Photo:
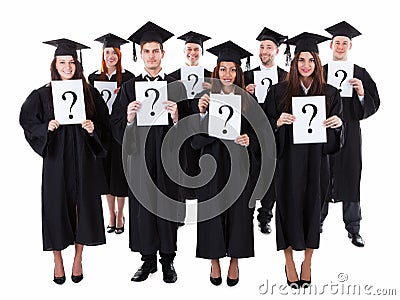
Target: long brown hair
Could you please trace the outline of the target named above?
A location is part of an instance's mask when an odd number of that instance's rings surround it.
[[[91,87],[84,76],[82,64],[77,60],[77,58],[73,56],[74,62],[75,62],[76,70],[72,79],[81,79],[82,81],[84,95],[85,107],[86,113],[89,118],[93,116],[95,112],[95,106],[93,96],[91,92]],[[51,76],[51,80],[61,80],[61,77],[56,68],[56,63],[57,57],[54,57],[53,62],[52,60],[50,68]],[[49,107],[52,108],[52,96],[50,99]]]
[[[120,49],[113,47],[115,48],[113,48],[117,55],[118,59],[118,61],[116,67],[116,77],[117,87],[120,87],[122,84],[122,61],[121,63],[122,54],[120,50]],[[101,71],[100,80],[101,81],[106,81],[107,77],[106,73],[108,72],[108,68],[107,67],[106,62],[104,59],[104,53],[105,49],[103,49],[102,54],[102,65],[100,71]]]
[[[287,87],[286,92],[282,100],[285,112],[291,112],[292,107],[291,106],[293,96],[303,95],[303,91],[300,84],[300,74],[298,70],[298,64],[300,53],[297,53],[294,57],[291,63],[290,70],[287,75],[285,80],[287,83]],[[325,90],[325,85],[324,72],[321,61],[317,52],[310,52],[314,60],[315,64],[315,68],[313,74],[311,75],[312,79],[312,83],[310,88],[307,94],[308,96],[315,95],[323,95]]]

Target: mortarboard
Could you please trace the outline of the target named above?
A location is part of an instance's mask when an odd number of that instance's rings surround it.
[[[288,44],[296,46],[294,54],[295,53],[296,54],[300,52],[314,52],[319,53],[318,48],[318,44],[327,40],[330,40],[327,37],[312,33],[304,32],[294,37],[287,40]]]
[[[157,42],[161,44],[162,44],[167,40],[173,36],[174,34],[155,24],[149,21],[141,27],[127,39],[131,41],[135,44],[133,44],[133,49],[134,61],[136,61],[136,56],[135,43],[139,45],[143,42]]]
[[[119,49],[121,45],[128,43],[130,42],[117,36],[111,33],[109,33],[107,34],[102,36],[94,40],[103,43],[103,48],[110,47],[117,48]]]
[[[351,39],[360,35],[361,35],[361,33],[351,25],[348,23],[344,21],[341,22],[325,29],[328,33],[332,34],[332,39],[336,36],[345,36]]]
[[[90,49],[90,47],[84,45],[68,39],[63,38],[61,39],[54,40],[43,42],[43,43],[57,47],[55,51],[54,56],[70,55],[74,57],[75,58],[77,58],[77,53],[76,51],[80,50],[80,61],[82,64],[82,58],[81,49]]]
[[[208,40],[212,38],[209,37],[204,35],[191,31],[177,38],[185,41],[185,44],[190,43],[194,43],[199,44],[203,49],[203,42]]]
[[[278,47],[289,37],[280,34],[266,27],[264,27],[264,28],[261,32],[256,39],[259,41],[270,40],[276,44]]]
[[[206,50],[212,54],[216,55],[218,57],[217,62],[218,63],[221,61],[235,62],[239,64],[240,66],[241,62],[241,58],[242,59],[247,57],[246,68],[250,67],[249,66],[251,53],[244,49],[239,46],[231,41],[228,41],[208,49]]]

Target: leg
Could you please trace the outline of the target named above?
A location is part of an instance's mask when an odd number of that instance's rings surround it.
[[[78,283],[83,279],[82,264],[82,257],[83,247],[85,247],[81,244],[75,243],[75,253],[73,265],[72,269],[72,273],[71,278],[74,283]]]
[[[116,196],[118,209],[116,215],[116,227],[115,231],[118,235],[119,234],[124,232],[124,226],[125,222],[124,213],[125,197],[117,197]]]
[[[299,280],[296,269],[295,264],[293,258],[293,251],[291,247],[286,248],[288,249],[284,249],[285,261],[285,269],[287,280],[288,285],[290,286],[293,284],[297,284]]]
[[[343,202],[343,220],[345,224],[345,227],[348,232],[348,235],[354,245],[358,247],[362,247],[366,244],[359,233],[360,230],[361,212],[360,202]]]
[[[237,284],[239,280],[239,275],[238,262],[238,258],[231,258],[229,268],[228,270],[227,281],[228,286],[233,286]]]
[[[257,219],[259,222],[259,226],[262,233],[267,233],[267,234],[271,233],[272,230],[269,224],[270,223],[273,216],[272,210],[276,199],[275,188],[274,181],[272,181],[270,186],[266,194],[260,202],[261,206],[258,210],[258,214]]]
[[[54,268],[54,277],[58,277],[57,278],[65,276],[64,268],[63,264],[63,260],[61,251],[59,251],[53,250],[54,260],[55,267]]]
[[[140,268],[139,268],[131,279],[131,281],[139,282],[142,281],[146,280],[148,278],[149,274],[154,273],[157,271],[157,256],[154,252],[154,254],[146,255],[142,253],[142,255],[141,260],[144,262]]]
[[[116,215],[115,202],[115,198],[113,195],[107,194],[106,196],[109,212],[109,222],[107,228],[107,232],[109,232],[110,233],[115,231],[116,223]]]
[[[310,284],[311,282],[311,262],[314,249],[308,248],[306,248],[304,258],[301,269],[301,274],[300,278],[302,282],[306,284]]]
[[[219,259],[211,259],[211,265],[210,280],[212,284],[217,286],[221,284],[222,282],[221,272]]]
[[[173,265],[173,261],[175,257],[175,252],[166,254],[160,252],[160,263],[162,264],[163,280],[164,282],[168,283],[172,283],[176,282],[177,278],[177,275]]]

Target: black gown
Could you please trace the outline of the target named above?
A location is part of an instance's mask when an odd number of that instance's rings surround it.
[[[123,168],[122,161],[122,152],[121,145],[113,138],[111,141],[107,156],[103,161],[104,168],[107,181],[107,185],[104,187],[103,194],[110,194],[114,196],[121,197],[128,197],[128,186]],[[89,75],[88,80],[91,85],[94,86],[94,81],[100,81],[100,75],[101,75],[99,71],[95,71]],[[127,81],[134,77],[134,74],[127,70],[122,73],[122,83]],[[116,82],[116,74],[113,74],[110,78],[106,77],[106,81]]]
[[[157,192],[152,189],[145,180],[144,172],[148,171],[157,188],[173,199],[178,199],[179,186],[171,180],[165,172],[161,159],[161,148],[165,135],[174,124],[168,114],[169,125],[161,126],[136,126],[136,117],[134,123],[127,126],[127,105],[136,100],[135,87],[135,81],[147,81],[140,75],[123,84],[114,104],[110,119],[113,135],[123,147],[123,151],[127,154],[126,161],[128,169],[133,173],[128,175],[129,193],[129,246],[132,251],[139,252],[143,255],[152,255],[158,252],[168,254],[176,251],[177,229],[177,223],[160,217],[146,208],[143,204],[151,205],[153,210],[162,210],[163,208],[159,201]],[[174,79],[166,75],[165,79],[168,83],[168,100],[178,100],[186,98],[186,92],[183,84],[179,83],[170,84]],[[132,191],[146,191],[147,199],[137,199]],[[131,142],[123,145],[124,138]],[[178,102],[178,114],[182,113]],[[145,162],[142,161],[145,156]]]
[[[195,190],[199,204],[198,212],[199,220],[197,226],[197,239],[196,256],[200,258],[215,259],[224,257],[243,258],[254,256],[254,236],[253,223],[254,205],[249,208],[249,204],[254,202],[251,196],[257,180],[259,171],[256,166],[259,166],[257,151],[260,149],[253,130],[246,118],[241,116],[241,134],[248,134],[251,144],[246,148],[236,144],[232,141],[224,141],[206,134],[196,134],[192,140],[192,148],[200,150],[200,156],[208,154],[213,156],[217,163],[216,173],[206,185]],[[219,196],[217,201],[218,205],[212,208],[222,212],[215,216],[203,221],[201,215],[211,208],[205,206],[204,208],[199,205],[220,193],[225,186],[230,176],[236,177],[233,182],[238,186],[245,184],[243,191],[238,193],[231,188],[226,190],[226,194]],[[204,120],[200,121],[200,125],[205,131],[208,126],[208,113]],[[249,157],[250,169],[241,166],[247,155]],[[231,170],[231,159],[239,166],[236,172]],[[230,152],[226,147],[224,142],[232,148]],[[200,99],[202,94],[211,92],[208,90],[198,95]],[[251,97],[246,93],[246,102]],[[233,205],[226,204],[233,201]]]
[[[360,202],[360,186],[362,165],[361,136],[360,120],[365,119],[377,112],[380,105],[380,100],[376,85],[366,69],[362,68],[354,64],[354,78],[362,80],[364,91],[364,104],[362,105],[355,90],[354,89],[352,97],[342,97],[343,107],[343,118],[346,123],[345,132],[345,142],[343,147],[339,153],[330,156],[331,176],[329,193],[326,199],[327,201]],[[328,65],[324,65],[326,75],[328,70]]]
[[[43,157],[42,188],[42,224],[43,250],[62,250],[75,242],[84,245],[99,245],[105,243],[104,225],[101,198],[101,188],[105,183],[105,177],[100,158],[105,157],[110,137],[108,110],[100,94],[92,87],[91,92],[94,98],[96,111],[93,117],[86,117],[94,122],[94,134],[90,135],[82,128],[81,124],[73,125],[61,125],[53,132],[47,130],[49,121],[55,119],[52,104],[52,96],[50,83],[31,93],[23,104],[20,113],[20,124],[24,130],[25,138],[36,153]]]
[[[275,130],[277,153],[277,163],[275,176],[276,184],[276,232],[277,250],[283,250],[290,246],[295,250],[315,249],[319,248],[320,232],[320,220],[321,200],[327,192],[329,176],[329,171],[327,154],[333,154],[340,150],[343,140],[342,127],[335,129],[327,129],[327,143],[303,144],[293,144],[293,125],[284,125]],[[282,102],[287,86],[287,81],[272,86],[267,96],[264,108],[273,128],[276,128],[276,122],[284,110]],[[342,119],[342,107],[341,100],[338,90],[326,83],[325,89],[327,118],[334,115]]]

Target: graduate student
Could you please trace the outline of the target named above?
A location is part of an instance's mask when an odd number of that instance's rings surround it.
[[[20,123],[24,131],[25,137],[32,149],[43,158],[42,189],[42,219],[43,251],[53,251],[54,261],[54,283],[63,284],[66,279],[63,261],[62,251],[72,244],[75,248],[75,254],[73,262],[71,278],[73,282],[78,283],[83,279],[82,256],[84,245],[92,246],[104,244],[105,238],[103,214],[101,202],[101,188],[105,183],[105,179],[101,159],[106,156],[110,135],[108,110],[99,92],[89,85],[84,77],[81,63],[77,58],[77,51],[89,47],[67,39],[44,42],[57,47],[50,68],[52,81],[82,80],[86,119],[81,124],[63,125],[55,118],[51,82],[31,92],[21,107],[20,116]]]
[[[134,275],[131,280],[137,282],[146,280],[149,275],[157,271],[157,252],[160,256],[164,282],[171,283],[177,281],[177,274],[173,264],[177,248],[177,222],[159,216],[158,211],[163,209],[159,201],[161,193],[165,194],[177,201],[179,186],[169,178],[164,169],[161,159],[161,147],[168,130],[178,122],[180,115],[179,104],[174,101],[186,98],[186,91],[182,83],[177,82],[171,77],[165,74],[161,65],[165,52],[162,44],[174,35],[170,32],[149,21],[131,35],[128,39],[134,43],[140,45],[140,55],[144,65],[143,72],[134,78],[124,83],[113,106],[111,117],[111,125],[114,137],[122,144],[124,138],[129,141],[123,147],[123,151],[128,152],[132,170],[126,171],[133,174],[128,178],[129,190],[129,246],[131,250],[140,253],[143,264]],[[141,110],[143,99],[137,97],[135,83],[149,81],[165,81],[169,84],[167,89],[168,93],[168,100],[165,104],[165,109],[168,113],[168,125],[138,126],[137,119],[137,113]],[[148,171],[155,185],[154,190],[146,184],[144,178]],[[135,196],[145,190],[141,199]],[[155,209],[150,210],[149,206]]]
[[[321,227],[328,213],[329,202],[342,202],[343,220],[350,239],[353,244],[358,247],[363,247],[365,243],[360,234],[361,208],[360,205],[360,185],[362,165],[361,144],[361,132],[360,121],[367,118],[376,113],[380,105],[380,100],[377,88],[375,83],[366,69],[354,64],[354,73],[349,82],[353,87],[353,92],[351,97],[342,97],[343,101],[343,118],[346,124],[345,131],[345,142],[344,146],[338,154],[330,156],[331,177],[330,184],[330,191],[326,200],[323,204],[321,216]],[[347,22],[343,21],[325,29],[328,32],[333,36],[329,47],[332,49],[332,57],[333,61],[347,61],[349,51],[353,47],[352,39],[362,34]],[[328,73],[328,64],[324,66],[326,77]]]
[[[287,73],[284,69],[280,68],[275,62],[275,58],[279,51],[279,47],[287,38],[287,37],[268,28],[265,26],[256,39],[256,40],[260,41],[259,48],[259,57],[261,64],[257,67],[244,73],[246,91],[253,95],[262,107],[265,99],[260,99],[260,102],[255,95],[255,89],[256,87],[254,77],[254,72],[261,71],[271,71],[271,77],[276,75],[278,82],[285,80]],[[273,215],[272,210],[276,200],[275,189],[275,184],[272,180],[269,190],[261,200],[261,206],[258,210],[257,220],[259,221],[260,232],[268,234],[272,231],[270,224]],[[266,84],[264,88],[269,89],[269,85]]]
[[[107,157],[104,161],[105,172],[108,184],[105,188],[105,192],[109,211],[109,219],[107,229],[108,234],[114,232],[118,234],[124,233],[124,211],[125,199],[128,195],[128,186],[123,169],[122,161],[121,157],[122,153],[121,146],[115,139],[111,139],[111,143]],[[87,77],[91,85],[94,86],[96,81],[111,81],[117,83],[117,87],[112,93],[117,94],[123,82],[125,82],[134,77],[134,74],[127,70],[123,69],[121,61],[122,57],[121,46],[129,42],[111,33],[109,33],[94,40],[102,43],[103,47],[102,53],[101,66],[99,70],[92,73]]]
[[[322,67],[318,52],[318,43],[325,41],[329,38],[310,33],[303,33],[288,40],[289,44],[295,45],[295,55],[290,68],[289,75],[286,80],[271,87],[266,99],[264,107],[271,124],[275,131],[277,151],[277,161],[275,177],[276,187],[276,232],[277,250],[283,250],[285,257],[285,271],[288,285],[294,288],[310,285],[311,281],[311,262],[314,249],[319,249],[319,227],[321,200],[321,194],[326,193],[328,182],[328,164],[327,155],[339,151],[341,143],[342,124],[341,117],[342,112],[341,99],[337,89],[325,83]],[[326,106],[326,119],[323,123],[327,132],[327,143],[313,143],[293,144],[293,125],[297,116],[293,115],[292,108],[292,96],[314,96],[316,95],[325,96]],[[300,275],[296,272],[296,267],[293,257],[293,251],[304,251],[304,259],[301,265]]]
[[[200,220],[197,225],[197,241],[196,256],[202,258],[211,260],[211,267],[210,280],[213,285],[220,285],[222,281],[220,260],[226,256],[231,257],[227,273],[226,282],[228,286],[235,286],[239,281],[239,272],[238,259],[243,258],[254,257],[253,213],[255,209],[249,207],[250,195],[254,186],[255,174],[247,174],[243,171],[232,174],[231,168],[232,164],[240,164],[245,160],[243,155],[250,157],[250,165],[254,164],[255,153],[258,149],[254,133],[248,121],[241,115],[241,131],[234,141],[230,140],[223,141],[216,137],[205,134],[194,135],[192,142],[193,147],[200,150],[201,155],[212,155],[217,162],[217,170],[211,180],[205,185],[195,190],[199,203],[204,202],[217,195],[217,200],[221,207],[231,202],[226,209],[216,212],[216,216],[205,220]],[[230,40],[206,50],[217,56],[217,63],[212,74],[212,88],[203,92],[199,95],[198,107],[200,114],[200,125],[207,128],[210,116],[208,112],[210,101],[210,93],[240,95],[242,112],[249,108],[250,96],[244,89],[244,82],[243,71],[241,67],[241,59],[253,55]],[[229,177],[244,178],[249,175],[249,180],[241,193],[233,194],[229,192],[220,194],[227,183]],[[226,148],[226,144],[230,145],[231,151]],[[202,213],[200,205],[198,211]]]

